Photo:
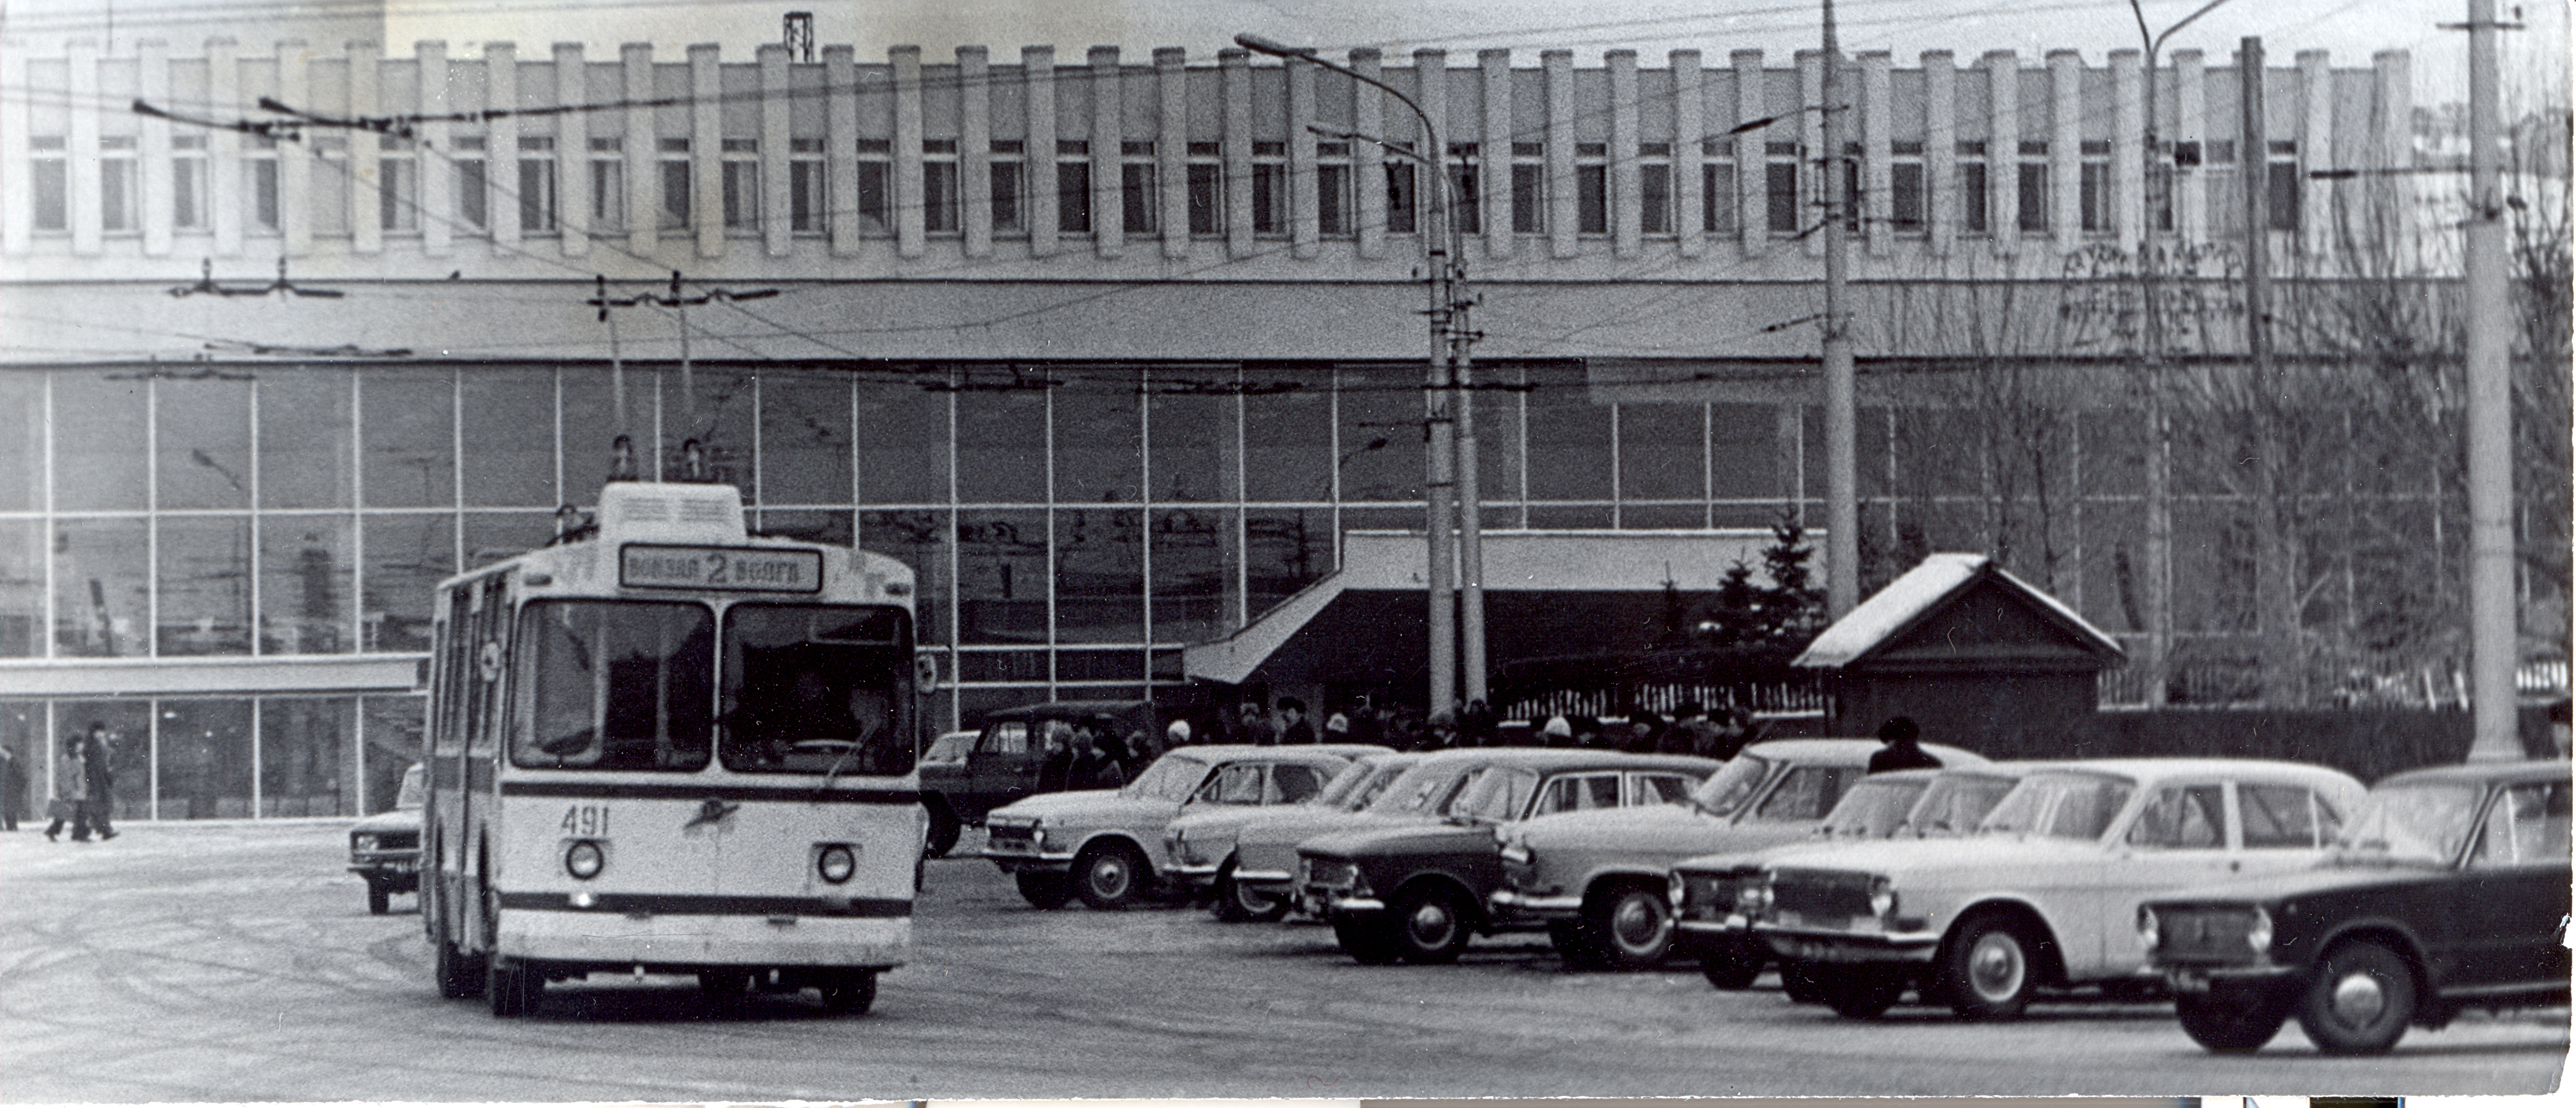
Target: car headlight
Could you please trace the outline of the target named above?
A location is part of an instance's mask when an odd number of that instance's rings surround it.
[[[2135,925],[2137,941],[2142,949],[2151,952],[2157,948],[2160,942],[2161,922],[2158,915],[2151,906],[2141,905],[2138,910]]]
[[[1516,838],[1502,841],[1499,846],[1499,857],[1507,864],[1525,866],[1530,864],[1535,856],[1525,841]]]
[[[1899,899],[1892,878],[1882,875],[1872,877],[1869,893],[1869,906],[1872,914],[1882,919],[1891,918],[1897,909]]]
[[[1749,920],[1762,918],[1768,914],[1772,902],[1770,885],[1767,876],[1755,876],[1747,879],[1737,890],[1735,910]]]
[[[352,846],[353,850],[363,852],[371,852],[378,849],[379,840],[375,834],[360,834],[353,837]]]
[[[1677,918],[1683,911],[1687,901],[1687,879],[1678,871],[1668,872],[1667,894],[1669,902]]]
[[[564,855],[564,865],[568,874],[578,880],[589,880],[595,878],[604,868],[604,851],[597,841],[585,839],[571,841],[567,846]]]
[[[848,844],[832,843],[820,845],[816,853],[815,864],[817,873],[825,882],[837,885],[849,881],[855,872],[856,861],[855,850]]]
[[[2267,954],[2274,938],[2273,920],[2267,910],[2258,906],[2253,909],[2253,919],[2246,933],[2245,940],[2250,949],[2257,954]]]

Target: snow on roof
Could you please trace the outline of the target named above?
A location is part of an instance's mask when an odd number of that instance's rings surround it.
[[[2115,654],[2123,653],[2116,640],[2094,627],[2060,601],[2036,589],[1991,562],[1987,555],[1967,553],[1935,553],[1864,601],[1821,633],[1792,664],[1799,667],[1834,668],[1849,664],[1883,644],[1985,574],[1992,573],[2035,602],[2078,635]]]

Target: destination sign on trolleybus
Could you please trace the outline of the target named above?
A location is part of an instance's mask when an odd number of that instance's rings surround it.
[[[822,556],[819,551],[809,550],[638,544],[627,544],[620,548],[620,585],[626,587],[797,592],[818,593],[822,586]]]

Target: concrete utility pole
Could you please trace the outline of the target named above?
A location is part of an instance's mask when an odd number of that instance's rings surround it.
[[[1468,470],[1474,468],[1472,415],[1458,415],[1466,406],[1462,385],[1468,364],[1463,284],[1454,258],[1464,255],[1451,216],[1452,199],[1443,143],[1436,122],[1408,95],[1378,79],[1322,58],[1314,48],[1288,46],[1257,35],[1237,34],[1234,42],[1246,49],[1294,63],[1303,60],[1376,88],[1410,109],[1421,123],[1427,152],[1411,154],[1374,136],[1359,136],[1410,158],[1431,177],[1427,222],[1423,236],[1429,292],[1429,354],[1425,385],[1426,423],[1426,574],[1428,651],[1427,714],[1445,711],[1459,699],[1459,600],[1454,582],[1459,564],[1455,545],[1462,531],[1465,540],[1469,650],[1469,696],[1481,697],[1484,687],[1480,528],[1471,511],[1462,530],[1456,493],[1474,497],[1478,488],[1472,475],[1461,485],[1458,453],[1464,448]]]
[[[2473,721],[2472,761],[2521,758],[2517,713],[2517,623],[2514,607],[2515,574],[2512,517],[2510,342],[2513,331],[2507,283],[2508,254],[2503,216],[2495,0],[2468,0],[2470,164],[2471,180],[2465,256],[2468,323],[2466,344],[2468,487],[2471,535],[2470,617]]]
[[[1823,401],[1827,447],[1827,521],[1826,552],[1828,620],[1838,619],[1859,603],[1856,455],[1856,380],[1844,306],[1848,239],[1846,224],[1849,202],[1845,186],[1844,115],[1840,55],[1832,0],[1822,0],[1823,124],[1825,299],[1822,326]]]

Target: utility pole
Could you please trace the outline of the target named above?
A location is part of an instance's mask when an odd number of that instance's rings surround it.
[[[1844,109],[1840,55],[1832,0],[1822,0],[1823,124],[1825,299],[1822,326],[1823,397],[1827,452],[1827,527],[1826,544],[1828,619],[1838,619],[1859,603],[1856,459],[1856,381],[1844,307],[1848,240],[1846,222],[1849,200],[1845,187]]]
[[[2517,633],[2512,515],[2510,342],[2512,329],[2507,281],[2507,249],[2500,188],[2500,101],[2494,0],[2468,0],[2471,206],[2466,223],[2465,279],[2468,319],[2466,347],[2468,484],[2471,535],[2470,612],[2473,724],[2472,761],[2520,758],[2515,680]]]

